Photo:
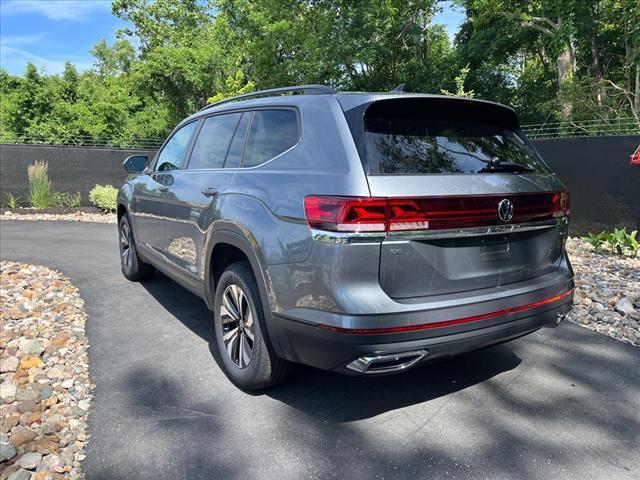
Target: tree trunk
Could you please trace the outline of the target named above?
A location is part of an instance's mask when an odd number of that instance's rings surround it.
[[[599,51],[597,43],[597,37],[595,33],[591,37],[591,48],[592,62],[595,75],[597,92],[597,102],[603,115],[607,120],[609,117],[609,112],[606,107],[608,103],[607,93],[605,85],[605,78],[599,60]]]
[[[540,45],[540,47],[538,51],[539,58],[543,66],[543,69],[545,73],[545,75],[549,72],[550,66],[550,60],[545,50],[544,45]]]
[[[573,108],[570,97],[569,99],[566,89],[573,76],[573,57],[571,45],[567,45],[566,49],[557,57],[558,79],[558,93],[560,105],[560,113],[563,120],[569,120],[572,114]]]

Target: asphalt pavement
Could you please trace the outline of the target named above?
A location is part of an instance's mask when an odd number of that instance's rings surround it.
[[[70,276],[87,303],[90,371],[97,388],[89,419],[90,441],[83,467],[88,479],[259,479],[518,478],[640,479],[640,350],[571,324],[542,330],[516,341],[436,364],[419,367],[397,377],[355,378],[299,366],[286,384],[260,394],[248,394],[234,387],[219,369],[212,353],[212,316],[202,301],[160,274],[144,284],[129,283],[119,272],[116,226],[87,223],[0,221],[0,258],[50,266]]]

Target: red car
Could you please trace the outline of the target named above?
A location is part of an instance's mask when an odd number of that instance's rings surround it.
[[[640,165],[640,145],[636,150],[631,156],[631,160],[630,161],[631,165]]]

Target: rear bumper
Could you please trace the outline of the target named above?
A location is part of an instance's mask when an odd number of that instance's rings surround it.
[[[371,330],[367,333],[363,330],[354,330],[329,328],[321,323],[312,324],[289,317],[274,315],[274,321],[282,352],[287,359],[319,368],[346,373],[388,373],[405,370],[417,364],[478,349],[511,340],[532,332],[542,327],[556,327],[571,309],[573,296],[573,281],[568,281],[562,289],[539,296],[535,302],[512,304],[510,308],[488,312],[483,304],[476,305],[476,315],[463,318],[472,320],[450,324],[443,322],[433,328],[415,328],[411,330],[391,332],[386,329]],[[383,314],[376,319],[377,325],[391,325]],[[454,312],[439,312],[452,320]],[[380,368],[374,367],[377,361]]]

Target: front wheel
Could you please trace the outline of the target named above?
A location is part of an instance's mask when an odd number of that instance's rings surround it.
[[[141,281],[149,279],[153,276],[155,269],[153,266],[144,262],[139,257],[135,245],[133,233],[128,216],[125,213],[119,221],[119,247],[122,273],[129,281]]]
[[[215,325],[215,340],[217,351],[225,373],[233,383],[244,389],[252,390],[270,387],[284,380],[290,371],[290,363],[276,356],[263,331],[264,321],[258,287],[250,266],[247,262],[239,262],[229,266],[221,276],[216,288],[214,305]]]

